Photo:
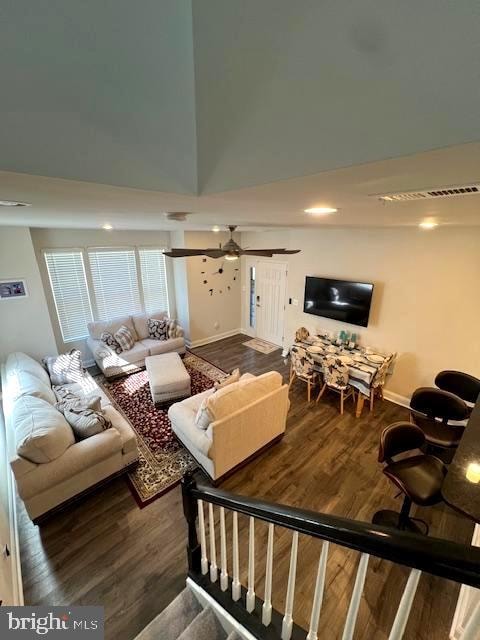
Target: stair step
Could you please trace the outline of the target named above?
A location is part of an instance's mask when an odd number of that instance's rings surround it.
[[[196,616],[196,617],[177,639],[178,640],[227,640],[227,635],[210,607],[208,607]]]
[[[189,589],[185,589],[159,614],[136,636],[135,640],[176,640],[203,611],[201,606],[193,594]]]

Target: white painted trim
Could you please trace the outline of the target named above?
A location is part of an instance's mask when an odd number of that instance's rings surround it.
[[[230,614],[211,596],[190,578],[186,578],[186,582],[187,588],[189,588],[202,606],[204,609],[208,606],[212,608],[217,618],[228,636],[233,630],[244,640],[258,640]]]
[[[383,395],[385,399],[403,407],[409,408],[410,404],[410,400],[409,398],[388,390],[384,388]]]
[[[243,329],[237,328],[232,330],[206,338],[194,341],[186,340],[186,347],[193,348],[206,345],[235,335],[243,332]]]

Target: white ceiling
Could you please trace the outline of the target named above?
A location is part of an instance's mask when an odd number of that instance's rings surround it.
[[[474,195],[416,202],[383,203],[370,195],[480,182],[480,142],[447,148],[293,179],[274,182],[260,186],[201,196],[193,196],[134,189],[0,171],[0,199],[30,202],[33,206],[22,208],[0,208],[0,224],[64,228],[97,228],[108,222],[118,229],[206,229],[214,225],[238,224],[245,229],[300,226],[319,227],[323,225],[346,226],[396,226],[415,225],[425,217],[433,217],[443,225],[480,226],[480,195]],[[320,218],[306,215],[302,210],[314,206],[329,205],[339,209],[338,213]],[[163,214],[168,211],[191,211],[186,223],[168,222]]]

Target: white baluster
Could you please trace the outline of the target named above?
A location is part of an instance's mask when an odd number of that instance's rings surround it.
[[[294,531],[292,538],[292,541],[289,572],[285,609],[285,613],[282,624],[281,640],[290,640],[293,626],[293,608],[295,588],[298,542],[298,532]]]
[[[228,587],[227,558],[226,543],[225,511],[223,507],[220,507],[220,526],[221,548],[221,565],[220,582],[220,586],[222,591],[226,591]]]
[[[478,631],[480,627],[480,601],[476,606],[467,623],[464,630],[461,640],[478,640]]]
[[[232,599],[237,602],[241,596],[241,585],[239,579],[239,555],[238,532],[238,513],[234,511],[233,514],[233,561],[232,584]]]
[[[342,637],[342,640],[352,640],[362,594],[365,581],[369,558],[368,554],[363,553],[360,559],[353,591]]]
[[[249,547],[248,570],[248,588],[246,598],[246,610],[250,613],[255,609],[255,593],[254,588],[255,566],[255,554],[254,531],[254,518],[250,516],[249,525]]]
[[[206,542],[205,523],[204,516],[203,503],[202,499],[197,501],[198,505],[199,527],[200,538],[201,556],[201,572],[204,576],[208,571],[208,560],[206,552]]]
[[[267,557],[266,562],[265,590],[264,601],[262,608],[262,622],[264,626],[268,626],[271,622],[272,610],[271,593],[272,595],[272,582],[273,560],[274,524],[269,524],[268,529]]]
[[[403,636],[410,612],[418,584],[421,575],[421,571],[416,569],[412,569],[409,576],[405,589],[402,596],[392,628],[389,636],[389,640],[401,640]]]
[[[216,582],[218,575],[218,568],[216,562],[216,554],[215,531],[214,518],[213,507],[212,503],[209,503],[209,527],[210,549],[210,578],[212,582]]]
[[[306,640],[317,640],[318,636],[317,635],[318,630],[320,613],[323,601],[325,578],[329,546],[329,541],[323,541],[322,549],[319,560],[314,597],[313,599],[309,630]]]

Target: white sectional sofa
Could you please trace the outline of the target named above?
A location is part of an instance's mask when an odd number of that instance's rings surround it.
[[[110,321],[92,322],[88,324],[89,337],[87,341],[88,346],[91,351],[98,366],[107,378],[116,377],[130,373],[145,366],[145,357],[170,352],[176,352],[183,355],[186,350],[183,329],[178,325],[176,326],[175,337],[165,340],[150,339],[147,324],[149,318],[160,320],[169,316],[161,311],[150,314],[140,314],[118,318]],[[101,336],[104,331],[113,334],[123,325],[128,327],[136,341],[133,348],[118,354],[103,342],[101,340]]]
[[[125,471],[138,460],[138,451],[135,433],[122,415],[111,405],[110,401],[87,372],[78,382],[64,386],[81,397],[100,396],[103,414],[113,424],[110,428],[85,439],[76,441],[70,426],[63,416],[55,407],[56,397],[51,386],[49,375],[42,365],[24,353],[11,353],[2,367],[2,401],[5,423],[9,461],[16,481],[18,492],[24,503],[31,519],[35,522],[48,513],[97,485]]]
[[[246,372],[238,381],[216,391],[211,389],[174,404],[170,407],[168,414],[175,434],[216,485],[237,468],[283,437],[289,405],[288,392],[288,385],[284,384],[280,373],[272,371],[257,377]],[[201,427],[196,424],[197,412],[205,399],[210,423]]]

